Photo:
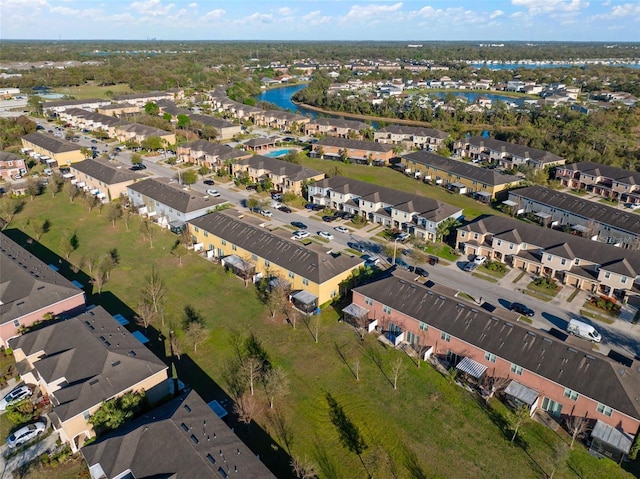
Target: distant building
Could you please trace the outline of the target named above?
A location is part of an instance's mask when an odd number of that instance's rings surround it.
[[[231,167],[233,175],[238,177],[244,172],[248,173],[250,180],[254,183],[259,183],[268,177],[271,181],[274,188],[286,192],[290,192],[301,195],[303,183],[314,181],[324,178],[325,174],[321,172],[299,165],[274,158],[258,155],[243,159],[232,163]]]
[[[36,155],[53,160],[59,166],[67,166],[73,163],[82,161],[86,158],[81,151],[81,147],[77,144],[46,133],[35,132],[26,135],[21,139],[23,148]]]
[[[425,128],[402,125],[391,125],[374,132],[374,140],[381,143],[401,145],[405,147],[413,147],[433,151],[438,150],[449,135],[442,131],[434,129]]]
[[[564,187],[581,190],[607,198],[633,204],[640,204],[640,173],[594,162],[577,162],[556,169],[556,177]]]
[[[370,129],[371,126],[363,122],[352,120],[347,120],[335,118],[316,118],[305,125],[305,135],[323,135],[341,138],[349,138],[353,137],[360,138],[362,137],[361,131]]]
[[[391,159],[395,156],[392,146],[376,142],[361,140],[355,140],[340,138],[324,138],[317,141],[310,156],[341,161],[344,157],[355,163],[367,164],[371,164],[379,166],[384,166],[389,164]]]
[[[17,175],[21,175],[27,173],[26,165],[24,159],[13,153],[0,151],[0,178],[5,179],[5,180]]]
[[[131,171],[121,164],[117,166],[107,160],[95,159],[88,159],[70,166],[70,174],[74,175],[77,187],[93,194],[105,202],[113,201],[118,198],[122,194],[126,194],[127,186],[147,178],[147,176],[137,172]]]

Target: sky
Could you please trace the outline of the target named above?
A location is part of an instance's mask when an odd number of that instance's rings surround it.
[[[161,40],[353,40],[404,41],[575,41],[640,42],[640,0],[407,0],[403,1],[367,0],[99,0],[0,0],[0,39],[143,40],[150,38]]]

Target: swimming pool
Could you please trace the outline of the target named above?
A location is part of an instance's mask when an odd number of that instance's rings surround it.
[[[286,155],[290,152],[294,152],[297,150],[287,149],[278,149],[280,150],[275,150],[264,154],[263,156],[271,157],[273,158]]]

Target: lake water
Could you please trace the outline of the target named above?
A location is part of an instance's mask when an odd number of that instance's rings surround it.
[[[464,98],[470,103],[474,103],[478,98],[483,97],[490,99],[493,102],[497,101],[501,101],[507,103],[514,103],[518,105],[524,105],[524,98],[511,97],[497,94],[483,93],[478,93],[466,92],[454,91],[456,92],[451,92],[454,96]],[[446,92],[428,92],[428,95],[434,97],[443,98],[450,93]]]
[[[558,64],[536,63],[527,64],[513,63],[493,63],[489,64],[481,63],[470,63],[470,66],[477,68],[481,68],[484,66],[491,70],[513,70],[518,68],[529,69],[565,68],[591,66],[599,66],[601,65],[589,64],[570,64],[564,63]],[[640,69],[640,64],[634,63],[613,63],[607,66],[625,67],[629,68]]]

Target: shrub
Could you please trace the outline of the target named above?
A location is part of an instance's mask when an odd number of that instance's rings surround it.
[[[7,418],[14,424],[18,425],[23,424],[33,419],[35,407],[29,398],[22,401],[9,407],[7,413]]]
[[[556,283],[553,279],[546,277],[539,277],[533,281],[533,284],[541,288],[550,290],[554,290],[558,287]]]
[[[507,271],[507,266],[503,263],[496,261],[488,261],[485,265],[486,269],[499,273],[506,273]]]

